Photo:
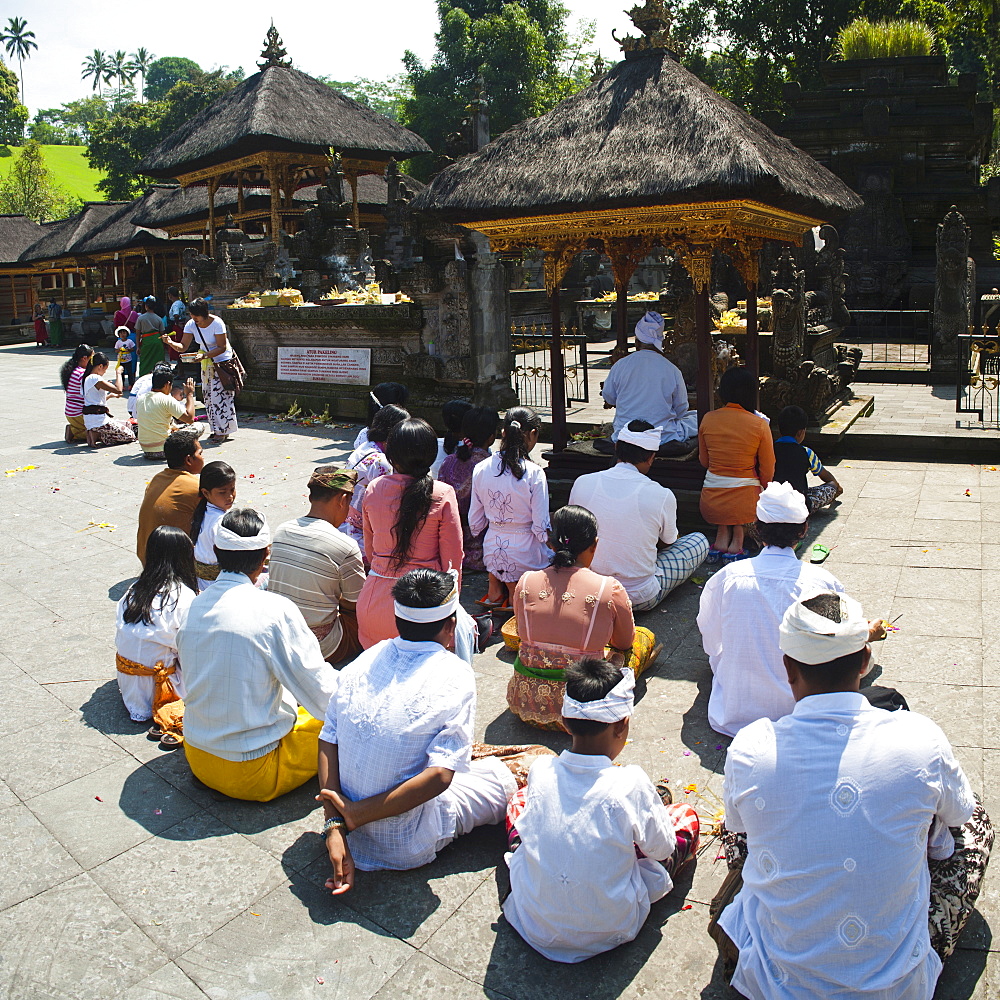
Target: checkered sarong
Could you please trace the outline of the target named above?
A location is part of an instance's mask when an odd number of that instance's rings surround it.
[[[658,552],[654,573],[658,586],[657,594],[645,602],[633,605],[633,611],[638,612],[650,610],[661,602],[670,592],[689,578],[707,558],[710,546],[707,539],[702,533],[692,533],[681,537],[667,548]]]

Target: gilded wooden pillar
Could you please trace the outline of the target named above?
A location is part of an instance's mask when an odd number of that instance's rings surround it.
[[[218,186],[218,178],[210,178],[207,183],[208,193],[208,216],[209,238],[209,250],[211,255],[214,256],[216,248],[215,213],[214,197]]]

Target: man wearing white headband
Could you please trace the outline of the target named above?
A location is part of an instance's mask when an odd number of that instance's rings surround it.
[[[786,610],[807,590],[825,589],[844,592],[842,584],[824,567],[799,561],[794,547],[808,531],[808,513],[804,497],[787,483],[771,483],[759,496],[756,509],[758,535],[764,547],[758,556],[726,565],[708,580],[701,594],[698,624],[714,675],[708,710],[709,723],[715,731],[732,736],[747,724],[763,717],[775,720],[791,712],[794,702],[786,678],[778,641],[779,625]]]
[[[342,669],[336,694],[330,701],[319,742],[319,781],[326,820],[323,829],[333,873],[326,885],[336,895],[352,888],[355,868],[365,871],[385,869],[404,870],[428,864],[446,844],[477,826],[500,821],[519,783],[517,775],[539,754],[551,753],[540,747],[474,747],[476,687],[472,667],[453,653],[459,598],[455,575],[420,567],[403,575],[392,588],[398,636],[375,644]]]
[[[195,598],[177,635],[177,646],[187,688],[184,725],[187,760],[195,777],[211,788],[237,799],[268,801],[298,787],[315,774],[319,733],[329,700],[337,685],[337,672],[325,661],[318,642],[297,606],[286,597],[260,590],[256,586],[268,556],[271,537],[264,518],[252,509],[231,509],[221,520],[214,545],[220,571],[215,583]]]
[[[680,370],[662,353],[664,322],[660,314],[650,310],[635,326],[637,350],[617,361],[609,372],[602,389],[605,406],[616,408],[611,442],[619,440],[621,431],[633,420],[639,418],[651,421],[660,431],[658,450],[662,455],[678,455],[690,450],[689,441],[697,436],[697,415],[689,410],[687,388]],[[599,450],[609,453],[613,450],[611,443],[599,442]]]
[[[689,578],[708,556],[709,543],[702,533],[694,533],[679,537],[676,520],[676,500],[672,491],[649,479],[649,473],[658,450],[661,431],[645,420],[635,419],[623,427],[614,448],[618,463],[610,469],[577,477],[571,490],[569,503],[583,507],[592,512],[598,520],[598,543],[592,567],[596,573],[616,578],[625,589],[636,611],[650,610],[657,605],[675,588]]]
[[[931,720],[910,711],[885,711],[872,705],[858,690],[870,656],[870,628],[857,602],[832,590],[808,591],[785,612],[780,631],[786,676],[795,700],[793,712],[776,722],[764,719],[743,728],[729,748],[724,777],[725,828],[721,838],[732,870],[714,905],[710,932],[730,968],[736,963],[732,986],[750,1000],[813,1000],[818,997],[877,998],[881,1000],[931,1000],[943,961],[952,951],[975,902],[993,842],[993,827],[964,775],[943,732]]]
[[[525,789],[515,795],[508,810],[511,851],[507,856],[512,891],[503,905],[506,918],[527,942],[549,960],[577,963],[632,939],[639,933],[653,903],[673,888],[672,876],[696,853],[700,825],[696,811],[688,804],[673,805],[666,782],[655,787],[641,766],[614,766],[626,743],[634,707],[634,672],[597,658],[585,658],[567,668],[562,721],[573,737],[572,749],[535,763]]]

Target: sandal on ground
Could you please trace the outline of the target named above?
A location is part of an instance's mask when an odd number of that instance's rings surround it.
[[[810,562],[815,563],[822,563],[829,556],[831,549],[823,543],[815,543],[811,549]]]
[[[734,553],[721,553],[721,557],[724,562],[733,562],[742,560],[749,557],[749,551],[745,549]]]
[[[156,742],[160,742],[164,737],[165,733],[154,724],[147,732],[147,739]]]
[[[475,602],[486,610],[491,611],[501,610],[505,608],[509,608],[508,598],[504,597],[496,600],[490,599],[488,593]]]
[[[179,748],[183,743],[183,737],[172,733],[164,732],[159,743],[160,750],[170,751]]]
[[[721,550],[711,547],[708,552],[706,560],[708,562],[717,562],[724,554]]]

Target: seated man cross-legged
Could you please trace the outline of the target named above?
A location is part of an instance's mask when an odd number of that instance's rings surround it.
[[[795,701],[786,681],[781,651],[778,647],[778,628],[785,612],[806,589],[820,588],[843,592],[843,585],[823,567],[799,561],[794,547],[808,530],[808,514],[805,498],[789,484],[771,482],[758,498],[756,532],[764,547],[757,557],[728,564],[708,580],[701,595],[697,621],[713,675],[707,718],[713,730],[733,737],[742,727],[761,718],[778,719],[792,711]],[[885,635],[878,623],[872,623],[872,639]]]
[[[315,775],[319,730],[338,677],[336,671],[324,660],[318,642],[295,605],[285,597],[259,590],[256,586],[269,552],[270,534],[262,516],[250,508],[230,510],[220,521],[214,543],[220,572],[216,581],[192,601],[175,641],[186,685],[185,750],[193,775],[207,786],[234,798],[267,802],[299,786]]]
[[[676,519],[676,500],[672,491],[651,480],[649,475],[659,444],[661,429],[653,427],[648,421],[636,419],[620,430],[615,449],[617,464],[610,469],[581,476],[573,483],[569,503],[590,510],[598,520],[599,540],[591,568],[597,573],[616,578],[625,589],[636,612],[651,610],[675,588],[689,578],[708,556],[709,545],[704,535],[695,532],[678,538]]]
[[[641,767],[613,765],[627,742],[634,705],[634,672],[590,656],[567,668],[562,721],[573,737],[572,749],[534,763],[526,788],[515,794],[507,813],[512,853],[507,855],[512,888],[503,908],[508,921],[532,947],[551,960],[575,964],[635,938],[649,914],[650,906],[673,889],[672,876],[696,854],[700,821],[692,805],[673,805],[665,782],[655,787]]]
[[[329,663],[336,665],[360,653],[356,604],[366,577],[358,542],[338,529],[347,518],[358,475],[357,471],[325,466],[314,470],[307,484],[310,506],[308,514],[279,526],[275,533],[269,566],[268,592],[284,595],[296,604],[319,642],[324,656]]]
[[[552,753],[541,747],[488,747],[473,743],[476,696],[475,676],[468,663],[447,650],[454,638],[458,595],[454,577],[435,570],[420,568],[405,573],[392,588],[398,636],[373,645],[339,672],[337,692],[330,702],[319,743],[319,780],[326,819],[324,834],[334,873],[326,886],[336,894],[348,891],[355,882],[355,870],[410,869],[430,863],[444,846],[475,827],[503,820],[509,799],[526,778],[527,769],[538,756]]]
[[[776,722],[764,718],[741,729],[729,749],[724,778],[725,828],[721,836],[731,871],[712,905],[709,931],[733,975],[732,986],[750,1000],[799,1000],[863,998],[882,1000],[931,1000],[944,958],[951,954],[977,897],[994,839],[993,828],[938,725],[920,714],[876,708],[858,690],[870,658],[869,627],[858,603],[838,592],[811,590],[789,608],[780,626],[780,642],[795,710]]]

